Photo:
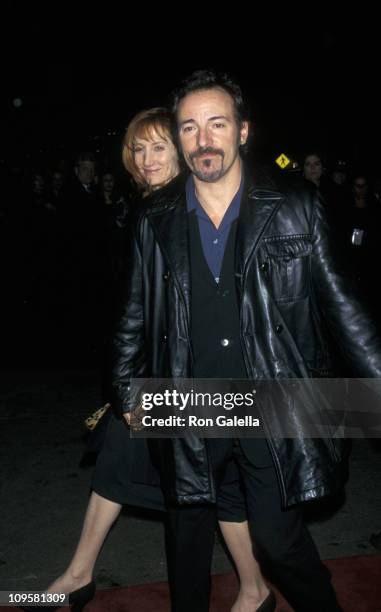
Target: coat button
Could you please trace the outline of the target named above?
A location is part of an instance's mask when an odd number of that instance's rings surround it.
[[[163,280],[167,281],[169,279],[170,275],[170,271],[168,269],[163,275]]]
[[[166,334],[165,333],[162,337],[162,341],[165,342],[166,342],[168,338]]]
[[[279,335],[283,330],[283,325],[279,324],[277,325],[276,326],[276,331]]]
[[[268,269],[268,264],[267,262],[263,262],[260,266],[260,269],[264,272],[266,272]]]
[[[222,338],[220,342],[223,347],[227,347],[231,344],[230,343],[229,339],[225,338]]]

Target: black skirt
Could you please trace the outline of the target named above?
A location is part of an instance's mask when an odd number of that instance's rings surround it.
[[[160,483],[159,473],[154,466],[151,457],[151,451],[149,447],[149,440],[130,437],[130,431],[124,419],[119,419],[112,415],[108,424],[104,442],[97,459],[92,482],[92,489],[101,496],[122,505],[126,504],[165,512],[165,505]]]

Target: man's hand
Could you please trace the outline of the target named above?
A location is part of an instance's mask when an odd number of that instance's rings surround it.
[[[133,431],[139,431],[143,429],[142,420],[145,412],[140,404],[135,410],[123,414],[127,424]]]

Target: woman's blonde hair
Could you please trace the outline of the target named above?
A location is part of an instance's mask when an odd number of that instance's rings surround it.
[[[126,169],[131,175],[138,187],[142,189],[146,187],[146,182],[137,169],[134,158],[134,146],[136,138],[153,139],[155,131],[164,140],[174,143],[171,128],[171,115],[167,109],[160,107],[157,107],[139,112],[131,121],[126,130],[123,142],[122,158],[123,164]]]

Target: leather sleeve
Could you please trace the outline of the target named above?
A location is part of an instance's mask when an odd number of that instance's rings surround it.
[[[144,313],[144,303],[142,254],[136,236],[131,233],[127,259],[127,266],[122,296],[112,341],[111,354],[111,379],[113,408],[118,412],[128,412],[137,407],[137,399],[132,395],[130,379],[144,376],[147,370]]]
[[[325,323],[330,331],[342,354],[349,363],[356,376],[366,378],[381,377],[381,344],[378,328],[365,307],[356,295],[347,277],[339,271],[339,267],[334,256],[335,251],[334,236],[332,232],[332,226],[328,223],[324,204],[316,197],[313,209],[312,224],[315,241],[312,253],[311,268],[311,276],[315,295]]]

